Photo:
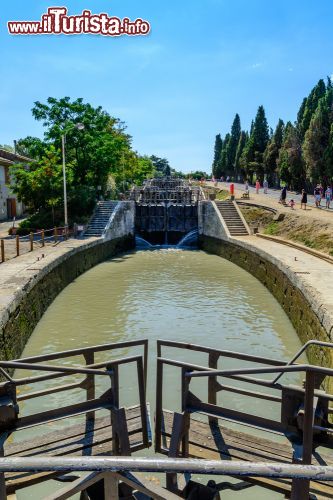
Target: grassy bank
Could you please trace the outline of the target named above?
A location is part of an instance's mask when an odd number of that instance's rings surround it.
[[[302,244],[308,247],[325,253],[329,255],[333,256],[333,221],[332,223],[317,219],[309,219],[306,217],[295,213],[285,214],[283,220],[274,220],[274,214],[266,210],[259,208],[242,206],[241,209],[246,220],[251,228],[257,227],[261,233],[269,235],[282,237],[282,238]]]

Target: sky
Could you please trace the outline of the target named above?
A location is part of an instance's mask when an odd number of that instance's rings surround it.
[[[259,105],[264,105],[270,126],[274,128],[279,118],[293,121],[303,98],[319,80],[333,74],[333,0],[281,0],[273,2],[266,0],[67,0],[47,2],[36,0],[2,0],[0,16],[0,144],[12,144],[14,140],[30,135],[43,136],[42,124],[33,120],[31,109],[36,100],[44,102],[48,97],[80,97],[94,105],[100,105],[112,115],[126,122],[129,134],[133,137],[133,148],[140,153],[168,158],[173,168],[187,172],[198,170],[210,172],[216,133],[226,134],[230,129],[235,113],[239,112],[243,128],[248,129]],[[38,20],[50,5],[66,6],[72,15],[79,15],[84,8],[96,13],[105,12],[113,16],[145,19],[151,23],[151,34],[140,37],[103,37],[98,35],[14,36],[7,34],[7,20]]]

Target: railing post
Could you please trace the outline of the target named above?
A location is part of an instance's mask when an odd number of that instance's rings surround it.
[[[16,252],[17,258],[20,254],[20,250],[19,235],[16,235]]]
[[[163,401],[163,362],[159,359],[157,360],[156,383],[156,405],[155,428],[155,451],[160,453],[161,449],[161,436],[162,438],[161,431],[162,423]],[[160,357],[160,353],[158,353],[158,357]],[[158,345],[158,350],[160,347]]]
[[[54,241],[57,242],[58,240],[58,230],[56,226],[54,229]]]
[[[313,448],[313,436],[314,414],[314,401],[315,379],[315,374],[311,371],[307,371],[306,374],[305,393],[304,406],[303,434],[302,465],[311,465]],[[292,483],[291,500],[308,500],[310,493],[310,480],[304,479],[293,479]]]
[[[5,240],[1,239],[1,261],[2,263],[5,262],[5,254],[4,241]]]
[[[119,498],[118,488],[119,482],[115,474],[113,473],[106,473],[104,476],[104,498],[108,500],[118,500]]]
[[[5,479],[5,475],[2,471],[2,473],[0,473],[0,496],[1,500],[5,500],[7,499],[6,488]],[[4,450],[3,445],[1,445],[0,450],[0,457],[4,457]]]
[[[95,398],[95,378],[93,374],[88,374],[85,381],[86,385],[86,393],[87,401]],[[93,351],[89,351],[83,354],[85,359],[86,365],[93,365],[94,363],[94,353]],[[86,415],[86,421],[94,419],[95,412],[94,414],[93,410],[92,412],[88,412]]]
[[[42,229],[41,234],[41,246],[44,247],[45,247],[45,233],[44,229]]]
[[[29,238],[30,240],[30,252],[34,251],[33,250],[34,235],[33,232],[30,232]]]
[[[217,401],[217,378],[218,377],[214,376],[212,377],[208,377],[208,403],[211,404],[216,405]],[[209,355],[209,368],[216,369],[217,369],[218,364],[219,354],[214,352],[210,352]],[[212,425],[217,425],[219,420],[215,417],[209,417],[209,423]]]

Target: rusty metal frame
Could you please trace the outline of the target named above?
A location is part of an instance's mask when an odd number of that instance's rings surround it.
[[[311,465],[314,442],[314,431],[318,431],[328,434],[333,432],[333,425],[320,426],[315,424],[315,411],[319,400],[324,402],[328,408],[328,402],[333,400],[333,395],[324,393],[319,389],[318,385],[325,377],[333,377],[333,369],[303,364],[295,364],[296,359],[312,344],[319,345],[331,348],[332,344],[317,342],[311,342],[305,345],[288,363],[272,359],[235,352],[215,349],[197,345],[178,342],[158,340],[157,345],[157,372],[156,407],[155,450],[161,452],[166,452],[162,445],[162,430],[163,408],[162,398],[163,380],[163,365],[169,365],[181,368],[182,402],[182,414],[174,414],[174,421],[170,446],[172,456],[187,456],[189,426],[187,420],[191,413],[200,413],[208,416],[210,423],[216,423],[219,418],[247,425],[265,431],[288,435],[290,429],[283,418],[284,392],[288,390],[300,395],[304,402],[304,414],[301,432],[302,438],[302,457],[295,457],[295,462],[304,465]],[[281,418],[280,422],[254,415],[226,408],[217,404],[216,394],[221,390],[225,390],[254,398],[258,398],[281,403]],[[184,362],[162,357],[162,347],[168,347],[201,352],[208,354],[208,367],[200,366]],[[282,391],[282,398],[260,392],[219,384],[218,377],[232,379],[276,390]],[[265,366],[259,367],[241,368],[217,370],[217,362],[220,357],[233,358],[241,361],[258,363]],[[191,392],[190,385],[192,378],[204,378],[208,379],[208,403],[203,402]],[[284,373],[304,373],[306,377],[305,387],[284,385],[276,382]],[[310,485],[308,480],[294,480],[292,484],[292,499],[308,499]],[[272,380],[259,378],[256,376],[270,373],[279,375]]]

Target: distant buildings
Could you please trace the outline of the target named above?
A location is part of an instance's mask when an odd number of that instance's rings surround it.
[[[0,220],[12,219],[14,217],[18,217],[22,215],[24,211],[24,207],[22,203],[18,201],[16,195],[12,193],[9,187],[10,182],[9,167],[15,163],[31,163],[30,159],[21,155],[16,154],[0,148]]]

